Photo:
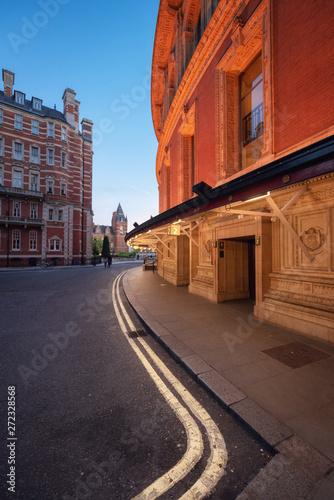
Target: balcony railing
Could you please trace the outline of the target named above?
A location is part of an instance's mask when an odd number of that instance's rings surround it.
[[[244,147],[248,144],[256,139],[263,134],[263,103],[262,103],[256,107],[248,114],[243,118],[243,145]]]
[[[33,198],[42,198],[45,196],[44,195],[41,191],[24,189],[16,187],[8,186],[4,186],[0,185],[0,195],[3,194],[19,196]]]
[[[45,220],[41,219],[26,217],[19,217],[3,215],[0,215],[0,224],[21,225],[41,226],[45,224]]]

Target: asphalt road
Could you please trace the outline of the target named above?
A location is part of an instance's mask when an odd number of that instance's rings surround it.
[[[161,499],[177,499],[186,494],[202,475],[209,463],[212,450],[210,433],[194,408],[189,408],[176,390],[179,383],[201,409],[209,415],[213,426],[223,437],[227,452],[226,464],[219,464],[223,470],[222,477],[208,497],[213,500],[234,498],[269,459],[267,451],[228,414],[145,332],[126,302],[118,275],[135,264],[113,264],[110,270],[98,267],[0,272],[0,304],[1,312],[0,335],[0,399],[1,403],[0,436],[0,497],[29,500],[67,499],[122,500],[144,498],[143,491],[183,461],[187,452],[196,453],[196,427],[203,445],[196,463],[173,488],[162,490]],[[123,304],[133,323],[134,329],[141,336],[129,335],[130,325],[123,328],[119,318]],[[167,397],[150,372],[152,366],[171,395]],[[154,364],[148,353],[149,348],[160,358],[162,365]],[[162,366],[169,369],[177,381],[171,384]],[[173,408],[168,401],[177,400]],[[177,414],[180,405],[186,409]],[[118,306],[114,301],[118,290]]]

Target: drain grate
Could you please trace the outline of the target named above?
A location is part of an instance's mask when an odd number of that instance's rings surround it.
[[[297,368],[302,367],[314,362],[330,357],[330,355],[314,348],[301,342],[294,342],[262,351],[263,352],[268,355],[280,362],[291,368]]]
[[[147,334],[144,329],[140,329],[138,330],[127,332],[129,338],[135,338],[147,336]]]

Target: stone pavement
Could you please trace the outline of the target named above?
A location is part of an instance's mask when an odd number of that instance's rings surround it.
[[[137,267],[126,272],[123,280],[125,292],[130,303],[152,335],[156,337],[175,358],[233,414],[277,452],[274,457],[239,496],[237,500],[334,500],[334,346],[301,335],[254,318],[250,301],[233,301],[220,304],[215,304],[201,297],[189,294],[186,287],[176,287],[160,278],[156,272],[144,271],[142,267]],[[271,356],[280,353],[278,348],[271,353],[263,351],[296,342],[288,351],[288,359],[294,348],[300,355],[291,356],[302,366],[292,368]]]

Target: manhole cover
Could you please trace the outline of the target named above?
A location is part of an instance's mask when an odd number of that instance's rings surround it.
[[[144,329],[141,329],[137,330],[128,332],[128,337],[133,338],[142,337],[147,336],[147,334]]]
[[[261,351],[268,355],[291,368],[297,368],[302,367],[313,362],[330,357],[330,355],[314,348],[301,342],[295,342]]]

